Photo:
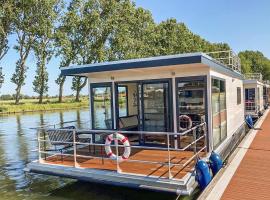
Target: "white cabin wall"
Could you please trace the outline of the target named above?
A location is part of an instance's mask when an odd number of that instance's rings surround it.
[[[244,96],[243,80],[235,78],[219,73],[215,71],[211,70],[210,73],[211,76],[218,77],[224,79],[226,83],[226,98],[227,118],[227,138],[230,138],[233,134],[244,122],[244,114],[245,116],[244,107]],[[241,104],[237,105],[237,87],[240,87],[242,92],[241,93]]]
[[[244,89],[255,88],[256,105],[259,105],[260,106],[260,110],[261,112],[264,108],[263,101],[263,84],[259,82],[255,81],[251,82],[248,82],[244,83]],[[260,95],[259,99],[257,99],[258,95],[258,88],[260,91]]]

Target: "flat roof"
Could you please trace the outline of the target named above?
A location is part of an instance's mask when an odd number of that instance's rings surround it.
[[[208,66],[217,70],[217,71],[225,73],[238,78],[243,79],[243,75],[242,74],[219,62],[204,53],[199,52],[197,53],[191,53],[181,54],[162,56],[151,57],[125,60],[97,63],[82,65],[76,65],[65,67],[61,67],[61,75],[66,76],[85,76],[85,74],[100,72],[106,72],[120,70],[136,69],[141,68],[158,67],[176,65],[180,65],[200,63]]]
[[[265,85],[265,84],[257,80],[251,79],[245,79],[244,82],[244,84],[252,84],[261,85]]]

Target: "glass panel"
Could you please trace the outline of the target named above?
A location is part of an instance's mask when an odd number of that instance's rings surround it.
[[[96,129],[113,129],[112,113],[111,90],[111,86],[96,86],[92,88],[92,100],[93,106],[92,104],[93,114],[93,128]]]
[[[255,88],[247,88],[249,89],[245,89],[245,108],[247,111],[251,111],[255,110]]]
[[[122,84],[118,86],[118,111],[119,115],[118,120],[118,127],[120,130],[133,131],[137,131],[139,127],[138,108],[138,100],[137,83],[120,83]]]
[[[119,117],[128,116],[128,100],[127,87],[125,86],[119,86],[118,89],[118,99],[119,113]]]
[[[245,89],[245,99],[246,101],[250,101],[254,102],[255,98],[255,88],[247,88],[249,89]]]
[[[226,94],[225,85],[225,81],[221,80],[220,81],[220,111],[221,127],[221,141],[222,141],[226,138],[227,134],[227,118],[226,101]]]
[[[242,96],[241,88],[239,87],[237,87],[237,105],[241,104]]]
[[[143,93],[144,103],[143,101],[144,129],[146,131],[168,131],[168,83],[154,83],[152,84],[143,84]]]
[[[221,134],[220,136],[221,131],[221,127],[220,126],[221,122],[220,113],[219,115],[220,107],[220,81],[216,79],[212,79],[212,111],[213,117],[212,121],[213,125],[213,144],[215,148],[219,143],[221,140]]]
[[[213,124],[213,143],[215,149],[226,137],[227,135],[227,119],[226,100],[226,88],[225,81],[213,78],[212,81],[212,106],[213,120],[212,118]]]
[[[192,121],[191,127],[192,126],[193,126],[201,123],[205,121],[205,81],[201,81],[197,80],[199,81],[182,81],[178,82],[178,115],[179,113],[178,119],[182,115],[187,115]],[[179,128],[186,128],[190,125],[186,122],[180,121]]]
[[[192,78],[189,80],[184,80],[182,81],[180,77],[177,83],[177,96],[178,114],[177,119],[178,125],[177,127],[179,132],[182,132],[205,121],[206,119],[206,111],[205,92],[206,82],[203,80],[192,80]],[[192,132],[191,132],[183,137],[180,137],[180,147],[185,147],[190,144],[194,140]],[[203,147],[204,143],[202,140],[197,144],[197,148]],[[198,132],[196,137],[199,137],[199,134],[203,134],[203,132]]]

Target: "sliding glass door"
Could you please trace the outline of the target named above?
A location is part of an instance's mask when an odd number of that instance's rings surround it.
[[[143,130],[146,131],[151,131],[164,132],[169,131],[170,127],[169,118],[169,83],[167,82],[160,82],[158,83],[143,83],[142,86],[142,108],[143,118],[142,116]]]
[[[93,129],[113,129],[113,125],[112,104],[112,91],[111,84],[103,83],[105,84],[99,83],[101,84],[91,84],[91,105],[92,113],[91,111],[92,119],[92,125]]]
[[[225,80],[218,79],[216,78],[212,78],[212,111],[213,117],[212,115],[213,133],[213,144],[215,149],[226,137],[227,135],[227,120],[226,99],[226,91]]]

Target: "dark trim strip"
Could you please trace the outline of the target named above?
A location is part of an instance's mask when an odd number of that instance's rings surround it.
[[[66,76],[70,75],[74,75],[86,73],[102,72],[109,71],[121,70],[130,69],[146,68],[151,67],[156,67],[172,65],[179,65],[188,64],[201,63],[202,57],[201,55],[197,55],[195,56],[181,57],[167,58],[161,57],[160,59],[150,60],[136,60],[128,62],[121,62],[117,63],[113,62],[111,63],[109,62],[105,64],[89,65],[83,65],[80,67],[73,68],[71,67],[66,67],[61,69],[61,75]]]

